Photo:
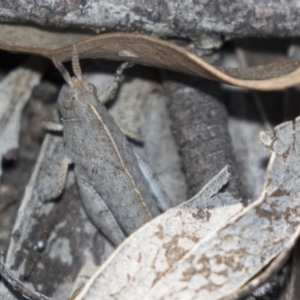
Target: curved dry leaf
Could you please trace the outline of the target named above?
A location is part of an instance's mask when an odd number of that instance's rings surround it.
[[[172,265],[179,260],[195,246],[197,242],[208,234],[221,227],[228,221],[230,217],[242,210],[242,203],[232,198],[228,192],[220,192],[221,188],[228,183],[230,175],[227,166],[221,171],[195,196],[190,200],[170,210],[148,223],[127,239],[99,269],[91,279],[76,299],[143,299],[151,289],[153,284],[161,279]]]
[[[3,49],[6,47],[16,49],[11,51],[18,51],[18,49],[35,49],[38,51],[40,48],[42,51],[46,49],[52,51],[77,42],[91,36],[96,35],[91,33],[82,32],[77,29],[76,31],[72,31],[60,28],[61,29],[52,29],[22,24],[0,24],[0,44]]]
[[[296,162],[299,161],[300,149],[299,133],[300,129],[300,117],[293,122],[287,122],[278,126],[272,131],[262,134],[261,138],[264,144],[273,152],[268,168],[268,174],[264,191],[261,197],[237,216],[232,219],[223,229],[208,236],[195,246],[182,260],[175,263],[159,282],[155,284],[147,296],[151,299],[164,299],[176,294],[176,297],[193,299],[197,297],[203,299],[223,299],[234,294],[251,280],[257,275],[276,258],[283,253],[287,254],[295,243],[299,235],[300,229],[299,186],[299,169]]]
[[[222,300],[238,300],[242,299],[250,294],[258,288],[263,286],[263,284],[270,282],[270,278],[274,278],[274,274],[277,274],[288,259],[293,247],[289,247],[284,250],[273,260],[272,260],[270,264],[251,280],[246,284],[234,293],[232,294],[228,297],[223,298]]]
[[[182,223],[178,227],[174,226],[163,227],[159,222],[160,218],[167,216],[168,212],[145,226],[123,243],[115,253],[98,271],[88,283],[78,299],[98,299],[100,292],[108,298],[118,299],[118,296],[133,299],[140,299],[142,294],[143,299],[201,299],[205,300],[228,299],[234,299],[255,287],[266,279],[268,275],[282,264],[296,242],[300,232],[299,184],[300,172],[298,165],[300,153],[300,118],[277,126],[274,130],[262,134],[261,139],[264,145],[272,151],[265,187],[261,197],[233,218],[222,228],[195,241],[192,248],[186,249],[186,245],[190,243],[192,239],[188,239],[181,230],[175,234],[177,228],[187,226],[179,212],[172,217],[181,219]],[[174,238],[169,241],[157,246],[157,239],[167,239],[170,235]],[[145,259],[149,265],[146,269],[140,265]],[[144,252],[140,251],[143,243],[146,244]],[[144,238],[150,231],[149,242]],[[140,234],[143,234],[143,242],[138,240]],[[154,225],[159,225],[155,231],[150,227]]]
[[[290,61],[275,62],[267,65],[244,68],[234,68],[216,67],[209,64],[195,55],[172,43],[145,35],[129,33],[112,33],[110,34],[104,34],[81,40],[76,43],[80,58],[98,58],[122,61],[131,61],[135,63],[186,73],[195,76],[209,79],[244,88],[263,91],[280,90],[300,84],[300,62]],[[43,56],[58,61],[68,61],[71,57],[71,51],[72,45],[67,46],[56,50],[42,49],[23,46],[22,47],[0,43],[0,48],[5,50],[17,52],[24,52]]]

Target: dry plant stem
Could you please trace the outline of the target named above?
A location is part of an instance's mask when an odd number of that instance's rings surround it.
[[[21,282],[7,271],[5,267],[1,261],[0,262],[0,272],[2,279],[3,279],[16,291],[22,294],[23,297],[30,300],[48,300],[52,299],[44,295],[36,292],[28,288]]]
[[[261,102],[262,100],[257,92],[253,91],[251,93],[254,100],[254,102],[257,108],[261,118],[264,124],[265,128],[265,130],[271,130],[272,128],[272,127],[269,120],[268,119],[266,112],[263,107]],[[236,53],[241,65],[243,68],[247,67],[247,63],[246,59],[245,54],[239,46],[237,44],[236,49]]]
[[[269,281],[260,287],[249,296],[246,300],[260,300],[258,299],[271,300],[279,293],[279,290],[283,288],[280,280],[280,274],[275,274]],[[270,121],[264,108],[262,104],[262,98],[260,94],[255,91],[251,91],[251,94],[259,114],[264,126],[264,130],[271,130],[272,128]],[[236,54],[242,67],[244,68],[247,67],[247,60],[246,53],[241,48],[237,42],[235,48]]]
[[[233,194],[235,198],[240,198],[244,196],[239,179],[228,129],[227,114],[223,105],[220,101],[221,95],[219,85],[213,82],[198,80],[193,77],[184,76],[177,74],[168,73],[168,81],[165,82],[165,87],[169,97],[169,109],[171,118],[173,123],[172,127],[183,161],[183,165],[187,176],[188,192],[189,197],[193,195],[201,189],[207,181],[219,170],[226,165],[230,165],[232,172],[232,179],[229,184],[228,189]]]

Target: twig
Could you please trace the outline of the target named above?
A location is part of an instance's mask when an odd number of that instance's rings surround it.
[[[16,291],[22,294],[23,297],[30,300],[50,300],[52,299],[44,295],[34,291],[29,288],[28,288],[20,281],[7,271],[3,263],[0,260],[0,274],[3,279]]]

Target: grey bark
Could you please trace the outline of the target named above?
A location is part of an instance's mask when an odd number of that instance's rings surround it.
[[[33,2],[29,0],[21,1],[2,0],[0,6],[0,22],[20,22],[38,24],[43,26],[66,27],[91,29],[97,32],[116,31],[142,32],[163,37],[172,36],[192,39],[197,42],[201,47],[208,48],[219,46],[224,38],[256,36],[269,36],[284,37],[299,36],[300,30],[300,4],[297,0],[285,1],[281,0],[273,1],[264,0],[260,1],[254,0],[249,1],[227,0],[210,1],[204,0],[189,1],[173,0],[140,1],[136,0],[92,1],[81,0],[63,1],[58,0],[54,1]]]
[[[243,198],[245,194],[241,187],[239,176],[234,156],[228,129],[228,119],[226,110],[221,99],[221,92],[219,84],[212,82],[178,74],[168,73],[167,77],[169,80],[165,81],[165,85],[166,91],[169,97],[169,105],[170,115],[173,122],[173,132],[180,152],[182,156],[183,164],[186,173],[188,189],[188,195],[192,196],[203,187],[207,180],[207,178],[211,178],[216,172],[226,165],[231,166],[232,178],[227,189],[237,198]]]

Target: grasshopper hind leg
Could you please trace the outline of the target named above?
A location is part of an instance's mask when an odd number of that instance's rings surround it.
[[[83,205],[85,209],[87,214],[98,229],[100,229],[105,236],[109,239],[114,246],[118,246],[126,237],[115,218],[100,195],[96,191],[92,186],[83,180],[77,177],[77,181]]]

